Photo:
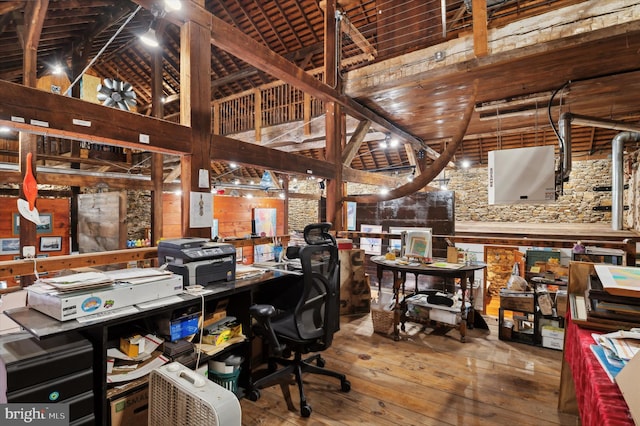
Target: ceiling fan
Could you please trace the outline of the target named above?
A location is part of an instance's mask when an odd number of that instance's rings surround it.
[[[118,79],[105,78],[103,82],[105,84],[98,84],[97,89],[98,92],[97,99],[103,102],[103,105],[111,107],[118,107],[119,109],[129,111],[131,107],[136,106],[136,95],[131,85]]]

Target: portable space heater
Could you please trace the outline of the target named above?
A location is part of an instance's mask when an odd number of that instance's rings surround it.
[[[148,424],[156,426],[231,426],[241,426],[241,408],[238,400],[234,393],[211,381],[177,362],[173,362],[152,371],[149,378],[149,411]]]

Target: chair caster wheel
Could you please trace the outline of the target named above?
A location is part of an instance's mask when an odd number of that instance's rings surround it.
[[[343,380],[341,383],[341,391],[344,392],[349,392],[351,389],[351,385],[349,381],[347,380]]]
[[[312,410],[311,406],[307,404],[301,406],[301,416],[305,418],[307,418],[311,416]]]
[[[249,392],[247,396],[249,400],[254,402],[258,400],[259,399],[261,395],[259,390],[255,389]]]

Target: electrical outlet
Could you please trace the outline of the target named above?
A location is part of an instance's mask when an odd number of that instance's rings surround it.
[[[34,258],[36,254],[36,251],[35,246],[24,246],[23,249],[23,258],[28,258],[26,259]]]

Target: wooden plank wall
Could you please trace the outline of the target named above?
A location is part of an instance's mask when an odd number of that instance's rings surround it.
[[[433,235],[455,235],[455,201],[454,192],[450,191],[416,193],[406,197],[374,203],[358,203],[356,211],[356,230],[359,231],[362,224],[382,225],[383,232],[388,232],[390,226],[401,227],[425,227],[432,228]],[[433,257],[446,257],[446,242],[437,238],[433,238]],[[375,267],[367,260],[366,265],[366,273],[372,277],[376,277]],[[387,249],[386,242],[383,238],[382,254],[386,253]]]
[[[283,200],[274,198],[264,198],[256,197],[252,198],[236,197],[221,195],[214,195],[213,208],[213,217],[218,220],[219,236],[223,238],[243,238],[252,233],[253,208],[277,208],[277,235],[285,235],[284,218],[285,212]],[[180,213],[180,196],[173,193],[164,193],[163,198],[163,238],[181,238]],[[253,264],[253,247],[243,247],[242,256],[246,258],[245,263]]]
[[[36,202],[36,207],[41,215],[51,215],[51,229],[43,230],[37,234],[36,250],[37,256],[53,256],[68,255],[70,252],[70,242],[69,238],[70,220],[69,216],[70,206],[70,198],[53,199],[45,198],[38,198]],[[3,197],[0,203],[0,239],[15,239],[19,240],[19,227],[17,230],[14,223],[18,214],[17,197]],[[40,243],[42,237],[61,237],[61,250],[57,251],[40,251]],[[14,254],[6,254],[0,253],[0,261],[12,260],[21,255],[19,252]],[[12,286],[17,284],[16,280],[11,279],[7,281],[7,286]]]

